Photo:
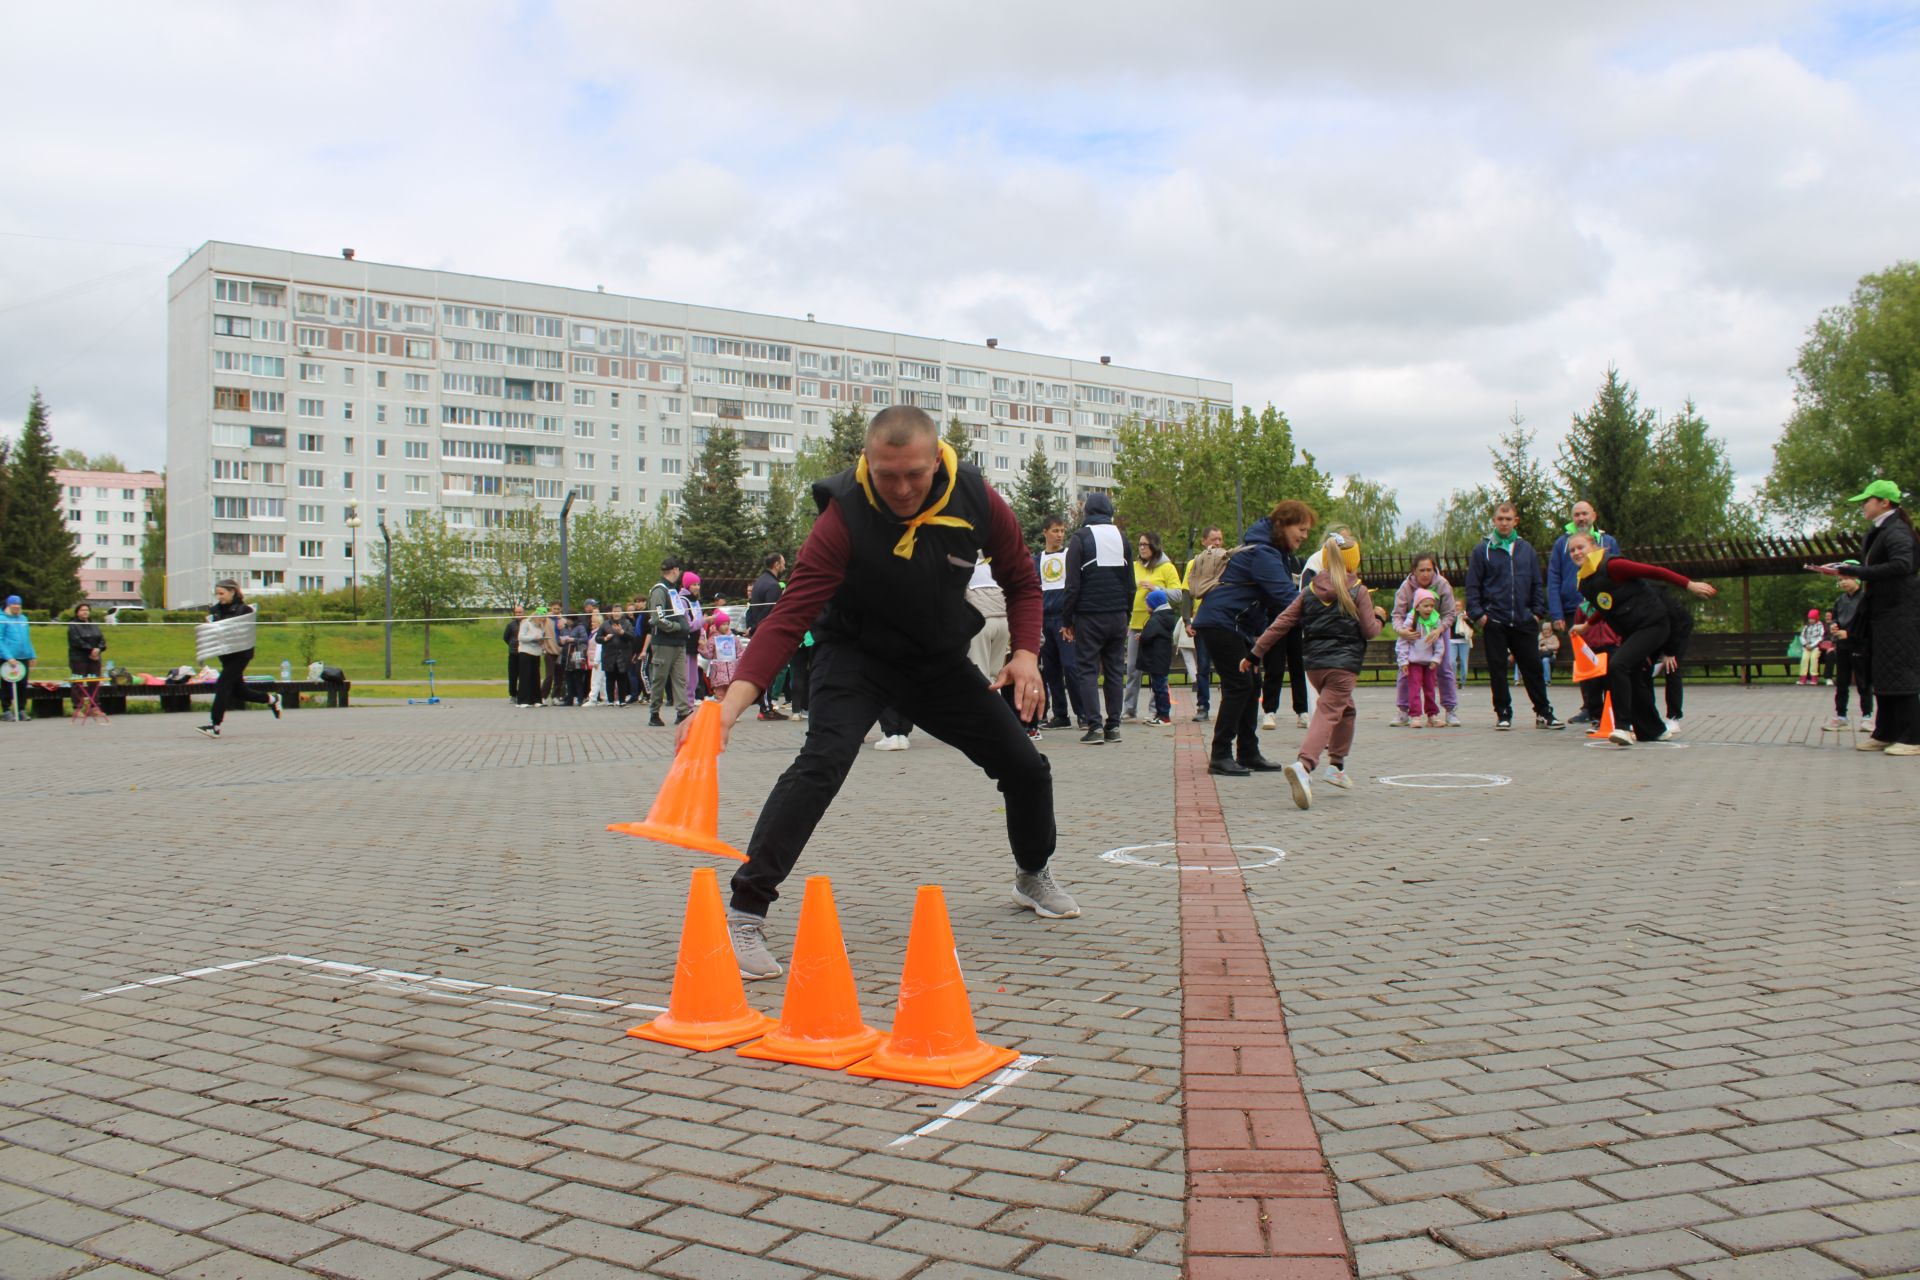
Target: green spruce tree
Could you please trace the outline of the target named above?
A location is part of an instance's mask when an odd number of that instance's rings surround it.
[[[958,461],[965,462],[972,460],[974,448],[974,440],[970,430],[955,413],[950,418],[942,440],[954,449]]]
[[[1029,547],[1039,547],[1042,542],[1041,531],[1044,520],[1050,514],[1065,515],[1066,495],[1045,448],[1044,437],[1037,435],[1034,448],[1015,487],[1012,505]]]
[[[1582,498],[1593,504],[1604,527],[1626,545],[1647,542],[1641,531],[1651,520],[1656,497],[1652,483],[1652,441],[1655,412],[1640,406],[1636,390],[1611,365],[1589,411],[1575,416],[1558,455],[1559,510],[1565,510]]]
[[[804,536],[801,506],[812,508],[812,495],[802,493],[795,481],[792,467],[776,463],[772,469],[761,518],[761,543],[762,555],[776,552],[786,557],[790,563],[794,560]]]
[[[1555,493],[1542,463],[1533,455],[1532,448],[1535,433],[1524,429],[1524,420],[1517,408],[1509,419],[1512,429],[1499,437],[1499,448],[1490,448],[1495,478],[1491,491],[1496,495],[1495,502],[1512,501],[1517,507],[1519,519],[1516,529],[1542,556],[1547,554],[1560,531],[1555,522],[1557,506]]]
[[[63,612],[79,601],[83,594],[77,574],[86,557],[77,553],[64,518],[63,494],[52,473],[60,461],[48,429],[48,409],[37,388],[32,394],[28,415],[8,466],[6,521],[0,532],[0,545],[5,547],[12,582],[3,585],[6,593],[20,593],[27,607]]]
[[[759,541],[759,524],[756,511],[739,483],[743,472],[738,435],[730,428],[711,429],[695,469],[683,491],[679,538],[681,551],[692,567],[708,571],[722,566],[737,570],[749,562]]]
[[[167,503],[163,472],[163,485],[148,491],[148,520],[141,546],[142,576],[142,597],[149,609],[164,609],[166,600],[166,535]]]

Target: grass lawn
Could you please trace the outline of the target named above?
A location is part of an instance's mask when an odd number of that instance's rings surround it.
[[[255,660],[249,665],[249,675],[274,676],[283,660],[291,662],[298,678],[304,678],[310,644],[312,659],[341,668],[349,680],[371,680],[383,678],[383,623],[260,625]],[[501,638],[503,622],[482,621],[433,624],[431,637],[438,679],[505,680],[506,648]],[[169,668],[194,662],[194,624],[126,623],[101,628],[107,641],[105,657],[138,673],[164,674]],[[395,624],[393,631],[393,678],[420,680],[424,691],[424,627],[419,624]],[[36,664],[36,677],[54,679],[66,674],[64,628],[35,626],[31,634],[42,660]]]

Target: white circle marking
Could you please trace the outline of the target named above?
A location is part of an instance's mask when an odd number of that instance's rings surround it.
[[[1284,851],[1270,846],[1239,844],[1230,846],[1233,851],[1249,850],[1273,855],[1265,861],[1253,863],[1238,862],[1233,867],[1177,864],[1142,856],[1145,851],[1177,848],[1176,842],[1156,842],[1116,848],[1099,855],[1100,859],[1117,865],[1161,869],[1174,869],[1184,872],[1232,872],[1278,865],[1286,856]]]
[[[1385,785],[1423,789],[1473,789],[1505,786],[1513,782],[1509,776],[1477,773],[1424,773],[1381,777],[1376,780]],[[1429,779],[1441,781],[1425,781]]]

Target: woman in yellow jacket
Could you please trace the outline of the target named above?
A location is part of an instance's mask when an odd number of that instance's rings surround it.
[[[1128,668],[1123,711],[1125,720],[1135,720],[1142,678],[1137,662],[1139,637],[1148,620],[1147,593],[1156,588],[1166,590],[1174,599],[1182,589],[1181,571],[1164,552],[1157,534],[1148,532],[1139,535],[1136,549],[1138,558],[1133,565],[1136,589],[1129,624],[1126,659]]]

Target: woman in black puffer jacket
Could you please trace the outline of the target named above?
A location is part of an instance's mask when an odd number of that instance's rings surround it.
[[[102,672],[102,656],[107,643],[100,627],[92,621],[91,606],[84,602],[75,607],[73,620],[69,623],[67,636],[68,648],[68,666],[71,677],[98,677]],[[76,713],[89,700],[77,686],[71,686],[71,692]]]

